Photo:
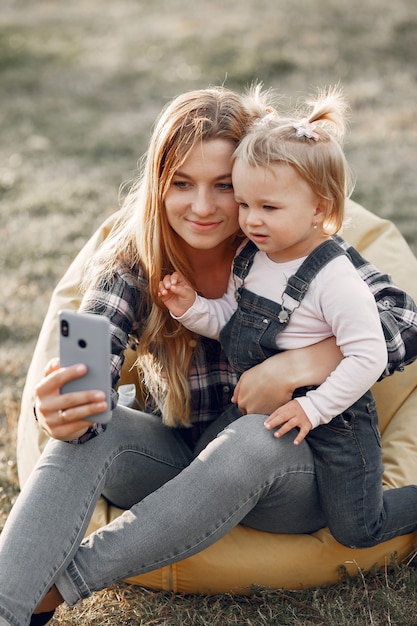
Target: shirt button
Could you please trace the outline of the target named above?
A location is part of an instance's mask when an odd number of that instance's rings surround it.
[[[229,385],[225,385],[223,386],[223,390],[225,393],[229,393],[230,391],[230,387]]]
[[[391,304],[390,300],[386,299],[382,301],[382,305],[383,307],[388,309],[391,308],[392,304]]]

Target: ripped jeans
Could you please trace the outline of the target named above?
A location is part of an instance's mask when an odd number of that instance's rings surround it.
[[[273,533],[312,533],[325,525],[318,498],[312,453],[306,443],[293,446],[294,433],[290,433],[278,440],[263,427],[264,415],[238,416],[234,407],[210,426],[197,446],[198,454],[190,449],[175,429],[164,427],[159,418],[118,406],[105,432],[81,445],[51,440],[23,489],[0,536],[0,625],[24,626],[29,623],[32,612],[54,583],[69,606],[116,582],[186,558],[211,545],[239,523]],[[100,494],[126,512],[103,528],[83,538]]]

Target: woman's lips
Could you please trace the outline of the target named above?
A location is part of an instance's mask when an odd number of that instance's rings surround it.
[[[219,225],[222,222],[200,222],[192,220],[188,220],[188,222],[193,229],[197,231],[204,232],[209,232],[216,229]]]

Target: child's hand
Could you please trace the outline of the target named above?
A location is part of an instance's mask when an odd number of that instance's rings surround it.
[[[304,439],[312,428],[312,425],[300,404],[296,400],[292,400],[277,409],[265,420],[264,425],[269,430],[281,426],[274,434],[275,437],[279,438],[294,428],[299,427],[299,433],[293,443],[297,445]]]
[[[169,310],[175,317],[180,317],[192,306],[196,298],[196,294],[194,290],[178,272],[174,272],[173,274],[165,276],[159,283],[158,294],[161,300]]]

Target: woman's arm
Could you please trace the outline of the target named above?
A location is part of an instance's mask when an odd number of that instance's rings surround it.
[[[269,415],[273,410],[291,400],[294,390],[299,387],[322,384],[343,358],[334,338],[332,337],[323,341],[307,347],[290,350],[276,354],[242,374],[235,389],[232,401],[236,403],[242,413],[257,413]]]

